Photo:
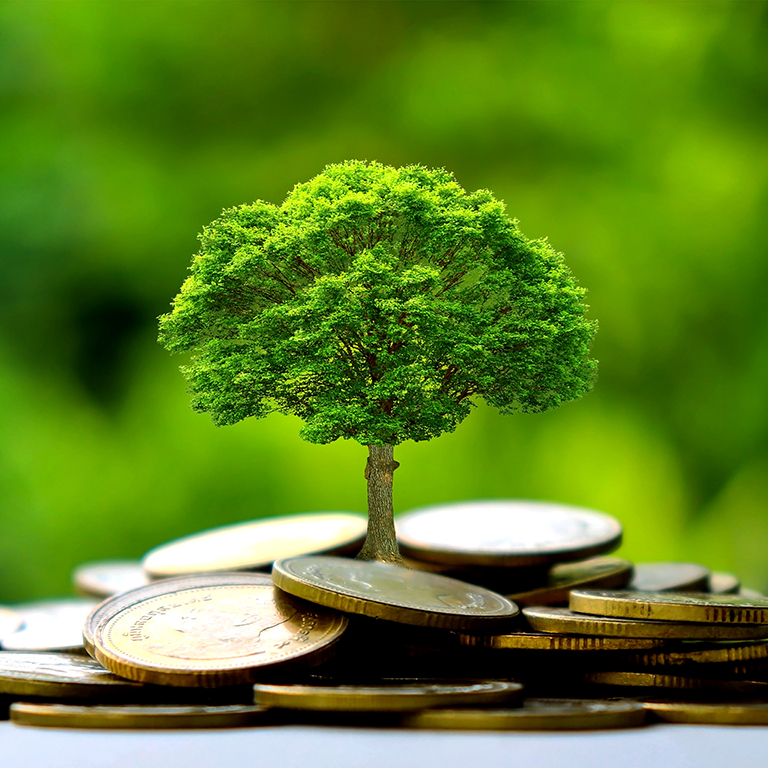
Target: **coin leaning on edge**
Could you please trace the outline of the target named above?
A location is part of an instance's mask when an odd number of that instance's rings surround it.
[[[323,556],[310,556],[279,560],[273,565],[272,579],[280,589],[314,603],[346,612],[412,625],[471,631],[505,627],[520,611],[511,600],[489,590],[436,574],[383,563]]]

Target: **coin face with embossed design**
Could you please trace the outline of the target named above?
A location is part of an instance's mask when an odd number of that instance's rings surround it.
[[[151,577],[159,578],[212,572],[254,570],[270,566],[277,558],[320,553],[343,553],[360,547],[367,531],[367,518],[363,515],[344,512],[324,512],[284,516],[225,526],[185,537],[153,549],[143,557],[142,566]]]
[[[95,658],[95,631],[106,619],[116,614],[118,611],[132,607],[137,601],[166,595],[172,592],[214,585],[219,586],[243,584],[243,573],[222,573],[180,577],[150,583],[143,587],[118,594],[96,606],[84,622],[82,630],[83,644],[88,653]],[[268,574],[254,573],[245,575],[248,583],[269,586],[273,583]]]
[[[116,597],[111,611],[106,603],[100,607],[98,624],[93,628],[93,655],[108,669],[128,679],[169,685],[213,687],[254,681],[267,669],[292,663],[317,663],[327,658],[346,627],[347,619],[335,612],[320,609],[265,585],[260,574],[230,574],[221,581],[215,575],[198,577],[196,585],[183,588],[169,581],[165,592],[158,593],[158,584],[148,586],[148,596],[142,596],[143,589],[133,590],[131,604],[124,606],[124,596]]]
[[[495,626],[502,625],[519,612],[518,607],[509,600],[489,590],[436,574],[382,563],[321,556],[283,559],[274,564],[272,576],[274,583],[285,591],[316,603],[343,611],[414,625],[468,630],[485,629],[492,631]]]
[[[463,565],[513,566],[536,565],[576,560],[615,549],[621,541],[622,529],[619,521],[607,514],[571,506],[534,501],[501,501],[476,501],[422,508],[404,514],[396,520],[397,535],[404,553],[412,557],[432,562]]]

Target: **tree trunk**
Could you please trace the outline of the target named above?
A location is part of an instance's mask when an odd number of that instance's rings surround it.
[[[393,445],[368,445],[369,455],[366,466],[365,475],[367,481],[368,503],[368,523],[367,536],[363,547],[358,555],[358,559],[376,561],[406,566],[400,554],[396,538],[393,513],[392,489],[393,485],[393,474],[399,465],[393,458]]]

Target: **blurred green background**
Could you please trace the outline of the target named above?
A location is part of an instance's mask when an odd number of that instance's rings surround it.
[[[768,8],[765,2],[557,2],[75,2],[0,2],[0,601],[68,593],[70,569],[84,560],[139,556],[156,544],[189,532],[263,515],[327,509],[365,509],[364,448],[348,441],[320,447],[300,441],[297,421],[279,416],[218,429],[190,409],[178,363],[156,344],[156,323],[185,278],[199,231],[226,207],[260,198],[279,204],[292,185],[318,174],[326,164],[352,158],[447,167],[466,189],[492,189],[529,237],[547,236],[589,292],[590,314],[601,322],[594,353],[601,363],[599,384],[589,397],[539,416],[502,417],[481,406],[451,435],[397,449],[396,508],[472,498],[515,497],[556,500],[612,512],[625,524],[624,554],[635,559],[689,559],[737,572],[750,587],[768,588]]]

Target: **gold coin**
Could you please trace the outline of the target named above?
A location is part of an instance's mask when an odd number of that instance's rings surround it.
[[[710,576],[707,591],[713,594],[739,594],[741,585],[738,577],[733,574],[722,572],[713,572]]]
[[[627,589],[648,592],[685,591],[704,591],[708,589],[711,572],[709,568],[694,563],[674,562],[635,563],[634,570],[634,576]]]
[[[138,561],[114,560],[87,563],[77,567],[72,575],[72,580],[76,590],[82,594],[102,599],[143,586],[149,583],[149,579]]]
[[[83,599],[68,599],[63,600],[28,603],[16,606],[16,610],[21,614],[23,621],[22,628],[2,640],[2,650],[25,651],[67,651],[74,652],[83,651],[82,628],[87,617],[97,602],[93,600]]]
[[[105,613],[93,632],[95,658],[108,669],[128,679],[174,686],[215,687],[255,681],[266,670],[281,665],[317,663],[327,657],[348,624],[347,619],[339,614],[319,609],[263,584],[259,575],[239,574],[239,583],[231,583],[233,574],[228,574],[223,585],[217,581],[217,573],[199,579],[208,581],[201,586],[179,589],[169,582],[163,582],[168,588],[165,594],[142,597],[143,588],[129,593],[135,598],[132,605]]]
[[[641,701],[642,705],[659,720],[666,722],[678,723],[736,725],[768,725],[768,703],[683,702],[675,701]]]
[[[574,590],[570,597],[570,609],[575,612],[604,616],[666,621],[737,624],[768,624],[768,599],[753,600],[736,595],[712,595],[704,593],[645,593],[641,595],[627,591]]]
[[[754,640],[768,637],[768,626],[758,624],[744,625],[713,624],[689,622],[655,621],[598,616],[576,613],[564,608],[531,606],[523,609],[525,618],[532,628],[540,632],[566,634],[601,636],[691,640]]]
[[[515,709],[452,710],[448,709],[424,710],[407,716],[401,721],[404,726],[416,728],[460,730],[583,730],[643,726],[647,715],[642,705],[628,700],[541,699],[526,699],[522,707]]]
[[[166,729],[221,728],[250,726],[270,722],[271,715],[266,709],[253,705],[222,705],[216,706],[194,705],[89,705],[13,703],[10,708],[10,718],[15,724],[24,725],[64,728],[115,729]]]
[[[521,607],[531,605],[551,605],[561,603],[567,604],[571,589],[583,587],[600,587],[608,589],[621,588],[632,578],[633,566],[629,560],[613,557],[597,557],[582,562],[558,564],[552,567],[546,585],[525,591],[511,594],[507,596]]]
[[[433,707],[460,706],[496,706],[517,701],[521,698],[523,687],[520,683],[504,681],[474,682],[476,683],[412,684],[366,686],[350,685],[323,686],[305,685],[266,685],[258,684],[254,686],[254,702],[262,706],[302,710],[337,711],[385,711],[390,712],[415,710]]]
[[[21,614],[17,611],[6,607],[0,606],[0,643],[6,637],[11,635],[17,631],[21,626],[23,622]]]
[[[273,568],[272,577],[275,584],[285,591],[316,603],[343,611],[413,625],[462,630],[491,629],[505,624],[519,612],[517,606],[504,597],[489,590],[436,574],[382,563],[319,556],[291,558],[277,561]]]
[[[166,595],[170,592],[209,586],[213,584],[219,586],[243,584],[243,580],[240,573],[223,573],[212,575],[202,575],[174,578],[148,584],[141,588],[116,595],[96,606],[87,617],[82,628],[82,639],[84,648],[94,658],[96,654],[94,637],[96,629],[101,623],[118,612],[131,607],[138,601]],[[248,583],[271,586],[272,582],[269,574],[253,573],[246,576]]]
[[[733,680],[710,678],[695,678],[684,676],[659,674],[644,672],[599,671],[585,674],[584,679],[588,683],[621,687],[644,688],[657,688],[675,690],[698,690],[745,695],[753,695],[764,696],[768,693],[768,683],[759,681]]]
[[[692,649],[678,650],[668,650],[660,652],[639,654],[632,659],[632,663],[648,667],[663,666],[675,666],[691,664],[728,664],[750,662],[768,658],[768,642],[758,642],[754,643],[726,643],[696,644]]]
[[[141,564],[153,579],[207,572],[253,570],[268,567],[278,558],[321,553],[339,553],[355,549],[363,542],[367,528],[367,519],[363,515],[341,512],[326,512],[284,516],[225,526],[186,537],[155,548],[145,555]]]
[[[511,566],[535,565],[575,560],[610,551],[620,544],[622,532],[620,522],[606,514],[572,506],[534,501],[475,501],[416,509],[401,516],[396,521],[398,538],[404,553],[415,558],[432,562],[462,565]]]
[[[529,632],[517,632],[501,635],[473,635],[463,634],[459,635],[459,642],[463,645],[497,649],[511,649],[574,652],[644,650],[663,648],[668,644],[666,640],[650,638],[572,636]]]
[[[32,652],[0,651],[0,694],[61,699],[98,698],[132,693],[143,688],[140,684],[123,679],[110,673],[94,660],[84,655],[56,652]]]

